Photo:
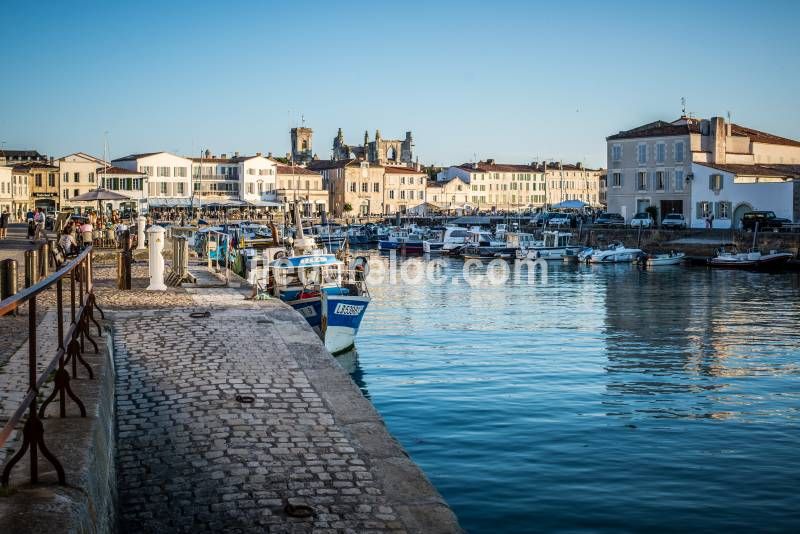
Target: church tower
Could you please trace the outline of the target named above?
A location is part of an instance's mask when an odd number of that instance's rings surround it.
[[[308,164],[313,158],[312,141],[313,131],[311,128],[303,127],[296,127],[291,129],[291,152],[293,160],[297,164]]]

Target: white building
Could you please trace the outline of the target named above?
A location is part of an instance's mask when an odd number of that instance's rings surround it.
[[[469,202],[480,210],[520,211],[544,206],[547,200],[545,174],[534,165],[525,165],[496,163],[494,159],[449,167],[437,175],[437,180],[443,182],[458,177],[465,184],[469,184],[470,191]]]
[[[112,166],[98,168],[97,172],[100,186],[111,191],[127,196],[130,200],[103,202],[109,205],[115,210],[124,211],[130,211],[142,214],[148,212],[147,186],[148,182],[148,176],[142,172]]]
[[[694,162],[692,166],[690,214],[686,221],[692,228],[705,228],[707,215],[713,214],[713,227],[726,229],[733,227],[739,229],[743,215],[751,211],[772,211],[779,217],[796,221],[800,220],[800,164],[744,164],[700,163]]]
[[[470,201],[471,186],[460,177],[456,176],[452,178],[435,182],[431,181],[428,182],[426,193],[426,202],[442,210],[461,212],[471,209],[473,207]]]
[[[191,159],[179,156],[166,152],[155,152],[153,153],[133,154],[125,157],[113,160],[112,165],[120,168],[139,172],[145,174],[148,178],[147,196],[149,208],[155,208],[189,207],[191,194],[191,178],[192,163]]]
[[[11,213],[13,213],[13,199],[14,199],[12,191],[12,168],[7,166],[0,166],[0,214],[7,210]]]
[[[196,206],[217,203],[230,204],[245,204],[256,206],[264,205],[268,195],[275,191],[277,163],[259,153],[254,156],[240,156],[236,152],[232,158],[224,154],[217,156],[207,151],[203,158],[190,158],[192,162],[192,181],[195,193],[194,201]]]

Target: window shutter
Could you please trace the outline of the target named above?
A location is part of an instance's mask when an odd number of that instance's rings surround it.
[[[721,209],[720,210],[722,202],[715,202],[714,205],[714,218],[717,219],[719,218]]]
[[[701,219],[703,218],[702,207],[702,202],[697,202],[696,205],[696,212],[695,210],[696,215],[695,219]]]

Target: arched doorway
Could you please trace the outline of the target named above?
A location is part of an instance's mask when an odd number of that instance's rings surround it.
[[[392,161],[396,161],[396,151],[394,147],[390,147],[387,151],[387,160]]]
[[[740,203],[735,209],[733,215],[733,219],[732,223],[735,230],[741,228],[741,220],[745,214],[753,211],[752,206],[747,203]]]

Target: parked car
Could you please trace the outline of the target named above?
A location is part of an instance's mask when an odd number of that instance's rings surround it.
[[[678,213],[670,213],[665,216],[662,220],[661,224],[662,228],[686,228],[687,226],[685,219],[683,215]]]
[[[531,219],[531,223],[536,226],[544,226],[547,222],[549,214],[545,212],[541,212],[534,215]]]
[[[780,218],[772,211],[753,211],[743,215],[742,220],[742,229],[746,231],[752,231],[758,222],[758,230],[771,230],[776,231],[781,228],[784,224],[789,224],[793,221],[785,218]]]
[[[652,218],[649,213],[645,212],[639,212],[634,215],[630,222],[630,227],[633,228],[635,227],[650,228],[653,226],[654,222]]]
[[[602,227],[625,227],[625,221],[623,216],[617,213],[606,213],[601,215],[596,219],[594,225]]]

